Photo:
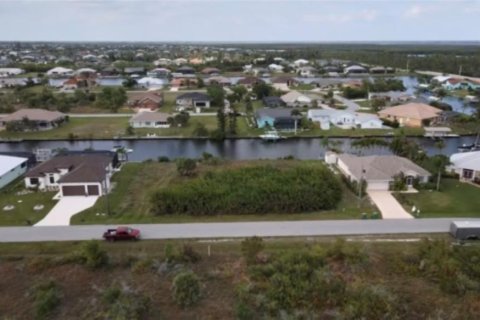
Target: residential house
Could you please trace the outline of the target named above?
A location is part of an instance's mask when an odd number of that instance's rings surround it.
[[[4,155],[0,155],[0,189],[1,189],[25,173],[27,169],[27,165],[29,160],[28,158]]]
[[[385,102],[398,103],[400,102],[403,103],[416,98],[412,95],[405,92],[399,91],[390,91],[386,92],[369,92],[368,97],[369,100],[384,100]]]
[[[315,77],[315,76],[317,72],[316,68],[309,66],[304,66],[297,69],[298,74],[302,77]]]
[[[163,96],[162,92],[156,91],[133,91],[127,93],[127,103],[129,107],[137,109],[148,109],[153,111],[160,107],[163,103]]]
[[[0,68],[0,77],[7,77],[16,76],[21,74],[25,72],[23,69],[17,68]]]
[[[475,90],[480,89],[480,82],[471,79],[461,78],[455,78],[451,77],[446,80],[441,86],[447,90]]]
[[[129,120],[129,124],[134,128],[169,128],[170,126],[168,120],[172,115],[165,113],[155,112],[143,111],[145,112],[140,112],[135,115]]]
[[[238,85],[242,85],[248,88],[250,88],[256,85],[265,82],[261,79],[256,77],[244,77],[246,78],[239,79],[237,83]]]
[[[61,67],[56,67],[47,71],[46,74],[50,77],[72,76],[74,72],[72,69]]]
[[[210,75],[219,75],[221,71],[217,68],[209,67],[202,69],[201,73],[203,74]]]
[[[170,85],[171,87],[176,88],[184,88],[195,87],[198,85],[198,81],[196,78],[188,77],[175,77],[175,78],[171,80]]]
[[[472,182],[480,184],[480,151],[474,151],[470,152],[466,152],[453,154],[450,157],[450,161],[451,165],[449,167],[450,171],[458,174],[461,181],[465,181]]]
[[[280,130],[297,130],[301,116],[292,115],[292,109],[286,108],[263,108],[257,110],[255,114],[255,118],[256,122],[258,128],[274,128]]]
[[[381,66],[376,66],[378,67],[373,67],[369,69],[369,72],[372,74],[383,74],[387,73],[387,69],[386,68]]]
[[[310,106],[312,102],[312,99],[306,95],[301,93],[297,91],[291,91],[281,96],[281,99],[285,102],[288,107],[297,107]]]
[[[392,122],[397,121],[401,126],[414,127],[419,127],[428,126],[432,124],[440,122],[442,110],[423,103],[411,103],[390,107],[384,109],[378,112],[379,117]]]
[[[320,128],[324,130],[329,130],[331,124],[343,129],[350,129],[354,128],[367,129],[380,129],[384,128],[383,123],[376,115],[365,113],[355,113],[344,110],[326,109],[310,109],[307,113],[307,118],[312,121],[320,123]]]
[[[205,82],[208,85],[215,85],[226,86],[230,86],[232,83],[230,79],[230,78],[225,77],[221,76],[214,76],[206,79]]]
[[[205,63],[204,59],[196,57],[189,59],[189,61],[188,62],[193,65],[198,65],[203,64]]]
[[[182,65],[188,63],[188,60],[184,58],[177,58],[173,60],[173,64],[178,65],[176,66]]]
[[[125,67],[124,69],[124,73],[127,74],[131,75],[138,74],[143,74],[145,72],[145,68],[143,67]]]
[[[64,82],[61,89],[64,91],[73,91],[79,88],[79,86],[78,79],[75,77],[69,79]]]
[[[309,64],[309,61],[304,59],[298,59],[293,62],[293,66],[297,68],[300,67],[304,66]]]
[[[268,66],[268,70],[275,73],[279,73],[283,72],[284,67],[283,66],[278,64],[273,63],[269,65]]]
[[[110,178],[114,170],[118,163],[118,158],[116,153],[107,151],[94,151],[92,152],[73,152],[56,156],[38,165],[27,172],[24,180],[27,188],[36,189],[42,191],[60,191],[60,197],[73,196],[98,196],[106,194],[110,188]]]
[[[160,58],[155,61],[154,60],[154,65],[157,66],[168,66],[172,64],[172,60],[167,58]]]
[[[288,76],[277,76],[279,77],[272,78],[271,81],[273,85],[279,84],[283,84],[286,85],[287,88],[291,86],[294,86],[299,84],[299,81],[292,77]]]
[[[61,112],[44,110],[45,109],[35,109],[21,109],[4,117],[0,118],[0,129],[7,129],[9,125],[17,131],[26,131],[47,130],[55,128],[62,124],[67,118],[67,116]]]
[[[209,108],[210,106],[211,101],[210,97],[206,94],[198,92],[187,92],[189,93],[182,94],[176,97],[176,104],[179,106],[187,107],[200,108]]]
[[[164,86],[168,84],[168,80],[167,79],[163,79],[150,77],[144,77],[142,78],[137,80],[137,87],[147,89],[160,89],[164,87]]]
[[[326,158],[327,163],[335,164],[345,177],[351,181],[358,182],[362,180],[367,181],[367,190],[385,191],[390,190],[395,177],[403,174],[407,187],[412,188],[416,180],[420,183],[427,183],[431,175],[428,171],[422,168],[406,158],[393,155],[382,155],[360,156],[349,154],[335,154],[327,151]]]
[[[345,68],[344,69],[344,74],[364,74],[368,73],[368,71],[365,67],[358,65],[351,65]]]
[[[274,96],[267,96],[269,97],[264,97],[262,100],[265,107],[271,108],[280,107],[285,107],[286,105],[286,104],[280,97]]]
[[[169,69],[165,68],[156,68],[147,72],[147,77],[155,78],[164,79],[168,78],[170,76],[171,72]]]
[[[183,66],[178,68],[177,68],[175,72],[184,75],[191,75],[195,74],[195,69],[191,67],[187,66]]]

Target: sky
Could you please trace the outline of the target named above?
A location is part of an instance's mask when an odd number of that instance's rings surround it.
[[[403,41],[480,41],[480,0],[433,0],[413,1],[399,0],[353,1],[255,0],[172,0],[168,1],[124,0],[79,0],[75,1],[31,0],[0,0],[0,41],[136,41],[279,42]]]

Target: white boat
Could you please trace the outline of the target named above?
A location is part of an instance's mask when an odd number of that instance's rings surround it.
[[[263,134],[259,136],[262,140],[267,141],[276,141],[281,139],[284,138],[280,136],[277,131],[266,131],[265,134]]]

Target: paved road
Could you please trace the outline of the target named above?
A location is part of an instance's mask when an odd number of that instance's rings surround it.
[[[209,223],[166,224],[130,225],[141,230],[143,239],[180,239],[231,238],[241,238],[255,235],[265,237],[316,236],[363,235],[399,234],[438,233],[447,233],[452,219],[414,219],[392,220],[349,220],[272,222]],[[0,242],[27,242],[50,241],[74,241],[96,239],[100,239],[102,234],[108,226],[102,225],[93,225],[89,226],[25,227],[0,227]],[[466,219],[454,219],[457,221]]]
[[[345,111],[356,112],[359,108],[360,110],[360,105],[359,105],[353,101],[345,98],[338,95],[334,95],[334,99],[339,101],[345,105],[346,105],[347,109],[346,107]]]
[[[87,113],[85,114],[69,114],[67,115],[71,118],[120,118],[127,117],[129,118],[135,115],[135,113]],[[207,112],[201,113],[189,112],[190,116],[216,116],[216,112]],[[1,114],[0,117],[1,119]]]

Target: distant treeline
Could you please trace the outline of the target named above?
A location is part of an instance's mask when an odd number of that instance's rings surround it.
[[[206,215],[229,214],[295,213],[334,209],[342,198],[341,182],[328,169],[321,167],[312,168],[306,167],[300,167],[285,169],[280,169],[269,166],[261,166],[214,172],[210,172],[202,176],[156,191],[151,197],[152,213],[156,215],[173,214]]]

